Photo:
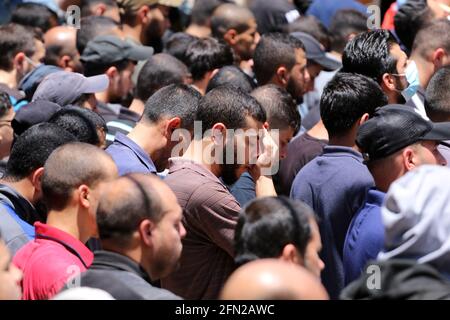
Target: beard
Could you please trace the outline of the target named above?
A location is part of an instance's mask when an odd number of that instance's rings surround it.
[[[303,103],[303,92],[297,88],[297,86],[295,82],[291,77],[288,82],[287,85],[286,90],[292,97],[297,104],[299,104]]]
[[[234,152],[233,163],[227,163],[226,161],[228,153],[228,148],[226,144],[223,148],[222,153],[223,158],[223,163],[221,167],[222,168],[221,177],[223,181],[226,185],[231,185],[235,183],[239,178],[238,170],[240,166],[237,163],[237,153],[235,149]]]

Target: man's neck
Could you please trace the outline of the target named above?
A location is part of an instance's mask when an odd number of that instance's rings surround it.
[[[67,207],[60,211],[52,210],[48,212],[47,219],[46,223],[50,226],[54,227],[69,234],[80,241],[80,242],[85,243],[94,235],[88,230],[83,230],[83,227],[81,227],[79,221],[81,217],[79,215],[87,215],[87,213],[81,213],[79,207]]]
[[[109,103],[110,101],[109,102],[109,97],[108,90],[105,91],[97,93],[95,93],[95,96],[97,100],[102,102],[105,103]]]
[[[162,142],[164,138],[159,128],[158,124],[153,124],[145,123],[141,121],[137,123],[134,129],[126,136],[142,148],[149,156],[153,162],[157,161],[156,157],[165,146],[166,148],[166,144]],[[148,138],[151,137],[151,139]]]
[[[326,129],[321,119],[320,119],[318,123],[312,128],[307,132],[310,136],[320,140],[327,140],[329,139],[327,130]]]
[[[142,44],[141,33],[142,26],[138,25],[134,27],[131,26],[126,24],[123,24],[123,32],[126,36],[134,41],[139,44]]]
[[[359,152],[360,151],[356,144],[355,143],[355,136],[351,135],[352,136],[348,135],[349,136],[330,137],[329,141],[329,145],[336,146],[348,147],[354,149],[354,150]]]
[[[16,191],[24,198],[34,205],[35,191],[35,189],[31,181],[27,178],[17,181],[15,181],[1,180],[1,183],[10,187]]]
[[[145,105],[143,101],[139,99],[135,98],[132,102],[129,108],[130,110],[135,112],[140,115],[142,115],[144,111],[145,107]]]
[[[206,90],[208,85],[209,79],[208,81],[207,77],[202,78],[204,79],[198,80],[193,82],[192,87],[193,87],[198,91],[200,92],[202,96],[206,94]]]
[[[212,163],[211,159],[205,159],[206,153],[208,156],[210,152],[204,152],[204,150],[210,150],[210,146],[202,140],[193,139],[185,153],[183,154],[182,158],[188,160],[198,163],[202,165],[207,169],[212,172],[215,176],[220,177],[221,173],[219,165]]]
[[[0,70],[0,83],[6,84],[9,88],[14,89],[16,89],[18,84],[17,80],[17,76],[15,71],[8,72],[4,70]]]

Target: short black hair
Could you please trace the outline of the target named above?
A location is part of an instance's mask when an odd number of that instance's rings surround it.
[[[217,39],[211,38],[203,38],[195,41],[189,45],[186,53],[188,60],[188,66],[194,81],[200,80],[205,76],[207,72],[215,70],[227,65],[232,65],[234,61],[233,52],[231,48],[227,45],[218,41]]]
[[[76,47],[79,53],[82,54],[89,41],[93,40],[96,36],[108,34],[113,34],[112,30],[115,28],[120,27],[120,24],[115,21],[111,18],[103,16],[90,16],[80,19],[80,27],[77,31],[76,38]]]
[[[255,76],[258,82],[258,85],[263,85],[268,83],[281,65],[283,65],[290,70],[296,63],[295,49],[300,49],[305,50],[303,43],[298,39],[290,35],[279,33],[267,33],[269,34],[264,34],[256,47],[253,60],[254,60],[254,68]]]
[[[84,184],[92,188],[96,186],[99,182],[107,178],[108,173],[104,166],[104,161],[109,159],[112,162],[111,156],[101,149],[85,143],[79,142],[72,142],[59,147],[52,152],[45,163],[43,176],[41,182],[43,196],[43,200],[48,210],[63,210],[69,201],[73,191],[81,185]]]
[[[345,47],[351,34],[358,34],[364,32],[368,30],[367,23],[367,16],[360,12],[356,10],[352,9],[344,9],[336,12],[332,19],[330,23],[329,29],[330,41],[330,49],[339,53],[343,53]]]
[[[139,74],[135,91],[135,96],[145,103],[149,97],[153,95],[158,90],[161,88],[171,84],[183,84],[185,80],[190,74],[186,65],[176,58],[168,54],[160,53],[149,58],[142,68]]]
[[[417,55],[427,60],[432,52],[433,52],[439,48],[443,48],[450,55],[450,21],[446,19],[440,19],[429,23],[418,32],[414,41],[412,49],[412,53],[414,56]]]
[[[12,148],[6,167],[5,179],[12,181],[18,181],[27,177],[35,170],[44,166],[44,164],[51,152],[60,146],[70,142],[77,141],[76,137],[67,131],[54,124],[46,123],[42,123],[33,126],[28,129],[17,138]]]
[[[412,48],[414,40],[418,31],[428,23],[433,20],[435,16],[431,8],[428,7],[426,0],[409,0],[399,8],[394,18],[395,31],[402,44],[405,46],[409,53]]]
[[[292,97],[285,89],[273,84],[269,84],[256,88],[251,94],[260,104],[266,112],[267,120],[270,126],[270,129],[275,129],[282,130],[289,127],[293,129],[295,135],[300,130],[301,122],[301,117],[296,104]]]
[[[191,14],[191,23],[202,26],[208,26],[208,20],[212,15],[216,8],[225,3],[229,3],[229,0],[196,0],[192,9]]]
[[[213,77],[209,82],[207,87],[206,92],[208,92],[217,87],[223,85],[227,84],[239,88],[246,93],[250,93],[256,86],[252,78],[251,78],[244,72],[238,67],[234,66],[225,66],[220,69]]]
[[[178,32],[171,35],[165,43],[163,52],[171,55],[178,59],[188,66],[189,61],[186,54],[188,46],[193,42],[199,38],[191,35],[184,32]]]
[[[202,134],[213,127],[215,123],[223,123],[227,129],[240,129],[246,127],[246,117],[249,116],[262,123],[266,122],[266,115],[264,110],[255,98],[235,87],[225,85],[216,88],[208,92],[200,101],[195,118],[196,121],[201,121],[202,125]],[[196,139],[202,138],[196,132]]]
[[[325,127],[330,137],[342,136],[348,133],[349,131],[362,116],[367,113],[372,116],[377,108],[387,104],[387,99],[379,84],[373,80],[363,75],[350,73],[338,72],[332,80],[325,86],[320,103],[320,114]]]
[[[147,100],[142,117],[142,120],[156,123],[164,117],[179,117],[181,120],[181,128],[192,130],[194,126],[194,118],[201,96],[199,92],[191,87],[183,84],[172,84],[162,88],[156,92]]]
[[[23,52],[26,56],[30,57],[34,55],[36,51],[35,43],[36,35],[32,28],[13,23],[4,25],[0,25],[0,70],[4,70],[9,71],[13,68],[13,59],[18,53]]]
[[[106,126],[105,120],[100,115],[89,109],[71,105],[72,106],[67,106],[56,112],[48,121],[48,122],[56,125],[69,132],[76,137],[78,141],[94,145],[98,145],[100,140],[96,129],[104,128],[105,130]]]
[[[116,1],[114,0],[81,0],[81,16],[84,17],[90,16],[94,13],[92,12],[91,11],[91,6],[95,5],[96,4],[101,3],[107,6],[108,7],[113,8],[118,7]]]
[[[111,192],[105,193],[100,199],[97,211],[97,221],[99,236],[102,241],[106,240],[111,242],[116,246],[124,248],[128,246],[128,242],[132,235],[138,228],[140,223],[146,219],[156,223],[163,217],[163,213],[161,203],[161,199],[156,191],[151,179],[159,179],[151,175],[137,174],[126,174],[113,183],[119,186],[125,185],[123,188],[117,188]]]
[[[0,92],[0,118],[3,118],[12,107],[12,105],[8,94],[4,92]]]
[[[330,51],[330,36],[327,29],[316,17],[312,16],[301,16],[287,26],[286,25],[287,33],[299,32],[303,32],[308,34],[314,38],[323,45],[325,51]]]
[[[135,63],[131,60],[125,59],[111,63],[107,63],[87,62],[82,62],[85,77],[89,77],[103,74],[111,67],[115,67],[119,73],[125,70],[130,64],[131,63]]]
[[[16,6],[11,15],[11,19],[10,22],[15,23],[22,25],[31,27],[40,28],[42,32],[46,32],[48,30],[53,27],[52,20],[57,23],[58,19],[56,13],[52,11],[46,6],[42,4],[34,3],[21,3]]]
[[[390,32],[386,30],[378,29],[379,30],[368,31],[355,36],[346,46],[343,54],[342,61],[343,66],[341,71],[349,73],[356,73],[364,75],[371,78],[379,83],[382,83],[382,78],[385,73],[398,73],[396,65],[398,60],[393,57],[392,56],[390,51],[397,42]]]
[[[450,83],[450,66],[446,66],[439,69],[433,76],[429,82],[426,90],[425,107],[426,112],[428,117],[433,121],[437,122],[444,121],[448,121],[450,118],[450,89],[449,91]]]
[[[241,210],[236,228],[234,240],[235,248],[235,260],[237,265],[241,265],[254,260],[266,258],[278,258],[286,245],[293,244],[297,249],[300,255],[304,257],[307,245],[311,239],[311,219],[314,219],[314,213],[308,206],[298,200],[294,200],[283,197],[265,197],[253,200]]]

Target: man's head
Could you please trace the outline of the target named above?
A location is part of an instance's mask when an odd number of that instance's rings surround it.
[[[26,2],[24,3],[19,3],[11,14],[11,18],[10,22],[30,27],[39,28],[43,32],[45,32],[51,28],[58,25],[58,18],[55,12],[51,11],[48,7],[42,4],[36,3]]]
[[[70,104],[88,108],[92,110],[96,110],[97,102],[94,93],[103,92],[109,87],[109,78],[105,75],[101,75],[90,77],[86,77],[78,73],[63,71],[59,71],[46,76],[37,88],[33,96],[33,101],[44,100],[56,103],[61,106],[65,106]]]
[[[147,126],[152,126],[157,128],[160,135],[160,146],[158,154],[152,155],[152,159],[158,171],[164,170],[167,166],[169,157],[174,156],[172,153],[173,149],[176,145],[186,143],[190,141],[194,127],[194,121],[195,115],[201,95],[194,89],[184,84],[172,84],[159,90],[150,97],[146,102],[143,114],[138,126],[143,128]]]
[[[367,16],[360,12],[356,10],[350,9],[345,10],[341,10],[337,11],[331,21],[329,29],[330,39],[330,49],[335,52],[342,54],[344,51],[346,44],[357,35],[363,32],[367,31]]]
[[[426,90],[425,107],[427,116],[434,122],[439,122],[450,121],[450,90],[448,90],[450,83],[450,66],[446,66],[439,69],[434,75],[431,79],[428,85]]]
[[[139,29],[139,40],[143,45],[148,45],[153,41],[161,39],[165,31],[170,27],[169,12],[171,7],[178,7],[182,1],[178,0],[117,0],[122,23],[133,29]]]
[[[388,30],[380,30],[367,31],[356,36],[346,45],[342,58],[343,72],[362,74],[374,80],[378,83],[389,98],[389,102],[394,103],[404,102],[406,98],[412,98],[406,95],[402,98],[402,93],[409,85],[408,81],[405,74],[408,60],[406,54],[403,52],[395,39]]]
[[[191,81],[191,77],[188,69],[185,64],[176,58],[166,53],[160,53],[162,54],[157,54],[148,59],[142,68],[139,74],[135,92],[135,97],[145,103],[150,96],[160,89],[171,84],[189,84]]]
[[[106,92],[105,103],[120,103],[128,97],[132,95],[133,86],[132,77],[135,67],[136,62],[150,58],[153,53],[153,48],[135,45],[112,35],[102,35],[95,38],[88,43],[80,59],[83,64],[85,76],[92,76],[104,74],[109,78],[109,86]]]
[[[80,56],[76,48],[76,28],[68,26],[60,26],[49,29],[45,34],[44,37],[46,52],[44,60],[44,64],[57,66],[67,71],[82,72],[82,67],[80,61],[79,62]]]
[[[186,55],[188,60],[188,64],[194,83],[197,82],[204,81],[208,82],[221,67],[233,64],[233,55],[229,46],[221,43],[217,40],[213,38],[206,38],[202,39],[199,39],[191,43],[187,49]]]
[[[20,300],[22,295],[21,291],[20,282],[22,279],[22,272],[16,267],[12,263],[12,257],[9,251],[0,234],[0,300]]]
[[[387,99],[380,87],[374,80],[359,74],[343,73],[337,73],[324,89],[320,103],[320,111],[322,120],[330,138],[343,138],[348,137],[349,142],[354,143],[358,127],[372,116],[377,108],[387,104]]]
[[[357,144],[364,156],[366,164],[374,177],[377,187],[382,191],[386,192],[391,183],[408,172],[424,164],[446,165],[446,161],[438,150],[438,146],[442,141],[450,139],[450,122],[434,124],[424,119],[414,111],[402,105],[387,105],[376,111],[373,117],[360,126],[356,140]]]
[[[39,34],[33,29],[16,24],[11,23],[9,24],[0,26],[0,52],[2,53],[0,56],[0,69],[9,73],[14,77],[13,82],[14,88],[19,83],[21,79],[37,65],[43,61],[45,54],[45,50],[43,42]]]
[[[226,300],[328,300],[328,295],[325,289],[321,284],[319,280],[302,267],[275,259],[260,259],[262,260],[253,261],[237,269],[228,279],[221,293],[221,299]]]
[[[12,126],[12,121],[15,115],[14,109],[12,107],[9,96],[5,92],[0,92],[0,159],[2,159],[9,155],[14,135],[14,132]]]
[[[108,17],[112,19],[117,22],[121,22],[120,21],[119,9],[116,0],[82,0],[81,7],[81,17],[94,16],[101,16]]]
[[[264,85],[269,83],[276,84],[284,88],[291,94],[294,99],[300,99],[306,91],[310,79],[307,67],[307,62],[305,48],[301,41],[292,36],[279,33],[272,33],[263,35],[255,50],[254,59],[254,67],[255,75],[259,85]]]
[[[239,58],[239,60],[248,60],[253,58],[254,51],[259,37],[257,29],[256,21],[252,13],[248,8],[232,4],[222,4],[214,12],[211,18],[211,24],[212,36],[219,40],[224,41],[231,47]]]
[[[201,122],[202,127],[201,131],[195,131],[194,136],[195,141],[202,140],[208,152],[203,152],[204,160],[216,166],[220,175],[225,183],[229,185],[233,184],[257,157],[258,153],[259,132],[263,127],[266,117],[265,111],[258,102],[254,98],[237,88],[230,86],[222,86],[209,91],[201,100],[194,119]]]
[[[64,212],[71,214],[75,209],[77,221],[81,235],[86,240],[97,235],[96,216],[97,207],[100,197],[100,193],[101,183],[110,181],[118,176],[117,169],[111,157],[104,151],[94,146],[80,142],[73,142],[62,146],[53,151],[45,163],[41,184],[42,186],[43,200],[50,214],[53,210],[59,216],[64,215]],[[60,218],[64,221],[63,217]]]
[[[303,266],[319,278],[324,265],[319,255],[322,245],[318,227],[312,210],[303,203],[282,197],[267,197],[254,200],[244,207],[239,217],[235,235],[235,259],[237,264],[241,265],[253,260],[267,258],[276,258]]]
[[[252,78],[250,77],[238,67],[233,65],[234,66],[227,66],[220,68],[218,72],[212,77],[208,84],[206,91],[207,93],[213,89],[222,85],[230,85],[239,88],[246,93],[250,93],[256,86]]]
[[[132,174],[121,177],[117,180],[106,185],[103,191],[97,213],[97,221],[100,239],[105,250],[109,250],[129,256],[143,267],[153,281],[168,275],[177,267],[182,248],[181,239],[185,236],[186,232],[181,222],[182,216],[182,211],[172,190],[160,179],[152,175]]]
[[[284,159],[287,155],[287,146],[291,139],[297,134],[300,129],[301,121],[301,117],[295,102],[287,91],[280,87],[275,85],[265,85],[254,90],[251,94],[261,105],[266,112],[267,120],[266,125],[268,130],[273,131],[271,130],[277,131],[278,137],[279,149],[279,153],[280,159]]]
[[[99,115],[93,111],[88,109],[75,106],[66,106],[52,115],[48,122],[55,124],[71,133],[76,137],[78,141],[94,145],[101,148],[105,148],[106,144],[106,138],[107,128],[105,120]]]
[[[304,15],[306,16],[301,16],[297,18],[294,22],[290,23],[286,28],[287,33],[291,34],[297,32],[302,32],[310,35],[318,41],[322,46],[324,51],[329,51],[330,47],[330,35],[327,29],[316,17],[312,16],[308,16]]]
[[[435,72],[444,66],[450,65],[450,21],[445,19],[437,20],[425,27],[418,32],[414,42],[411,54],[411,58],[415,61],[420,68],[421,84],[423,88],[426,88],[429,80]]]
[[[171,55],[176,58],[183,62],[184,64],[188,65],[189,62],[186,54],[188,46],[193,42],[197,40],[198,38],[187,33],[183,32],[177,32],[172,34],[164,44],[164,53]]]
[[[122,29],[121,25],[117,22],[110,18],[103,16],[88,16],[80,20],[80,27],[77,31],[76,36],[76,47],[80,55],[82,54],[88,42],[92,40],[96,37],[102,35],[115,35],[119,37],[123,37]]]

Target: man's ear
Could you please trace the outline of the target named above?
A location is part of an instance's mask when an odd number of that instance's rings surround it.
[[[58,64],[59,66],[66,71],[72,72],[73,70],[70,66],[72,59],[69,55],[64,55],[59,59]]]
[[[226,137],[226,130],[227,130],[226,126],[222,123],[217,123],[213,125],[212,130],[212,134],[211,138],[213,142],[217,145],[225,145]]]
[[[44,167],[40,167],[33,172],[31,176],[31,181],[33,185],[37,192],[41,192],[42,189],[41,184],[42,177],[44,173]]]
[[[298,265],[304,265],[303,259],[300,256],[296,247],[292,244],[287,244],[283,249],[280,258],[285,261],[287,262],[294,263]]]
[[[281,85],[282,87],[286,87],[289,80],[289,73],[286,67],[284,66],[279,66],[276,72],[276,80],[280,86]]]
[[[370,117],[368,113],[365,113],[360,119],[359,124],[360,126],[370,118],[368,117]]]
[[[150,8],[148,6],[144,5],[138,10],[136,16],[137,18],[142,24],[147,25],[150,23],[151,18],[148,17],[148,13],[150,12]]]
[[[14,56],[13,63],[15,69],[20,73],[24,73],[23,69],[24,70],[26,69],[25,64],[27,63],[25,54],[23,52],[19,52]]]
[[[237,32],[235,29],[230,29],[223,35],[224,39],[227,43],[231,45],[235,45],[237,41],[236,37],[238,33]]]
[[[144,219],[139,225],[138,227],[138,231],[142,242],[149,247],[153,247],[153,237],[156,226],[153,222],[148,219]]]
[[[415,151],[412,147],[408,147],[404,149],[402,153],[403,159],[403,164],[406,170],[409,171],[410,171],[417,167],[416,162],[416,158]]]
[[[269,131],[270,130],[270,126],[268,122],[266,122],[268,121],[264,122],[263,126],[265,129]]]
[[[90,190],[88,186],[83,184],[84,185],[80,185],[77,189],[79,204],[80,202],[81,206],[87,209],[91,206],[90,201]]]
[[[387,73],[385,73],[384,75],[383,73],[381,85],[383,89],[386,88],[390,91],[392,91],[396,90],[395,82],[393,76]]]
[[[180,128],[181,126],[181,120],[179,117],[175,117],[170,119],[169,119],[166,124],[166,134],[170,141],[170,138],[175,130]]]
[[[445,49],[441,48],[439,48],[435,50],[432,55],[432,61],[435,67],[436,70],[444,65],[445,54],[446,55]]]
[[[97,5],[94,10],[94,15],[97,16],[103,16],[107,9],[104,3],[101,3],[97,4]]]
[[[111,80],[115,78],[119,73],[117,68],[113,66],[109,67],[105,73],[108,77],[110,80],[111,83]]]

